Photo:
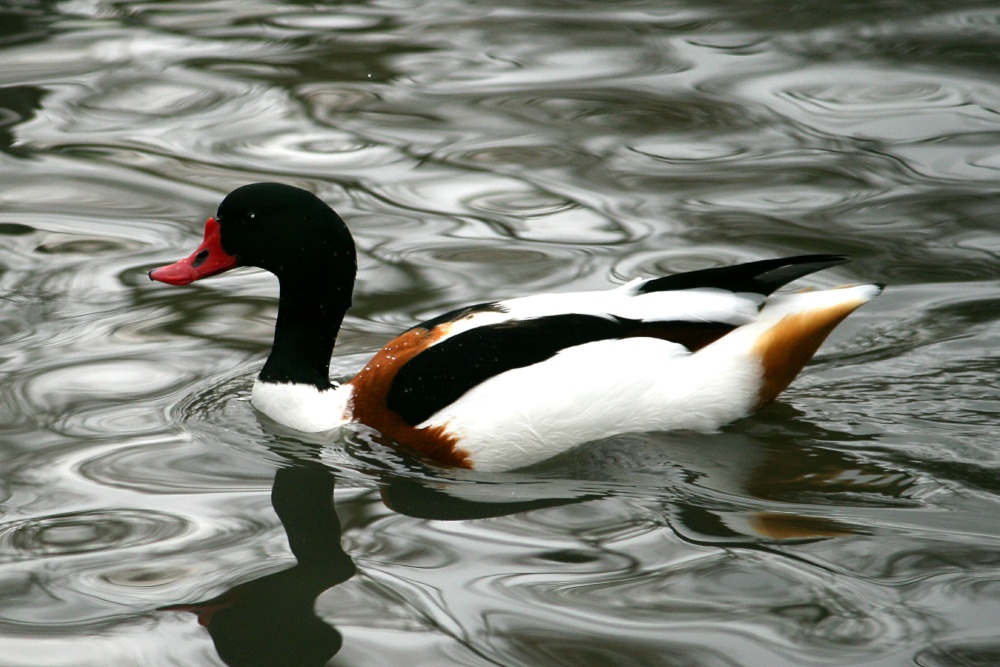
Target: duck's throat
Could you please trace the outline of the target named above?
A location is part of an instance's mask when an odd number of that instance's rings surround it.
[[[338,332],[350,302],[337,295],[321,297],[314,292],[298,290],[287,290],[283,283],[271,352],[259,376],[260,380],[270,383],[288,383],[309,385],[321,389],[330,388],[329,365]]]

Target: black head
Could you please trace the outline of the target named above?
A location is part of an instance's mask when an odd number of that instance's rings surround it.
[[[282,278],[310,274],[315,278],[324,273],[356,272],[356,254],[353,239],[343,220],[327,204],[306,190],[278,183],[257,183],[240,187],[229,194],[219,206],[216,219],[219,224],[221,246],[226,253],[238,258],[238,264],[263,268]]]
[[[218,208],[217,217],[207,221],[204,242],[191,256],[174,264],[149,272],[152,278],[164,282],[183,285],[240,266],[257,266],[278,275],[282,283],[305,283],[312,288],[328,289],[331,284],[350,293],[357,267],[355,246],[350,233],[343,221],[327,204],[306,190],[278,183],[258,183],[240,187],[227,195]]]

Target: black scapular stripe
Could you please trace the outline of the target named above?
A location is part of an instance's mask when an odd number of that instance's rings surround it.
[[[458,334],[430,347],[402,366],[393,379],[387,395],[387,407],[397,413],[409,424],[417,425],[456,400],[478,384],[503,372],[539,363],[570,347],[603,340],[640,336],[648,336],[678,342],[692,349],[696,349],[720,337],[732,329],[732,325],[698,322],[643,322],[610,316],[575,314],[563,314],[532,319],[511,321],[479,327]]]
[[[643,293],[700,288],[715,288],[728,290],[734,292],[744,292],[768,295],[789,282],[823,269],[850,261],[847,257],[838,255],[804,255],[778,259],[764,260],[730,266],[699,270],[666,276],[650,280],[640,286],[639,291]]]

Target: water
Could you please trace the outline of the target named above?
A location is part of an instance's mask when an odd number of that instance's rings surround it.
[[[131,665],[395,665],[957,666],[1000,664],[1000,452],[997,448],[1000,212],[1000,8],[989,2],[480,2],[393,0],[366,3],[25,1],[0,3],[0,587],[0,667]],[[313,189],[338,209],[357,236],[361,266],[356,296],[334,357],[333,374],[348,378],[384,341],[416,321],[464,304],[539,291],[605,288],[632,278],[795,253],[847,253],[856,260],[808,279],[814,285],[880,280],[890,289],[844,324],[777,404],[716,434],[636,434],[594,443],[530,470],[498,476],[441,471],[395,455],[377,433],[355,428],[322,448],[257,419],[246,398],[269,344],[277,285],[261,271],[238,271],[179,290],[149,283],[145,271],[189,253],[222,195],[240,183],[276,179]]]

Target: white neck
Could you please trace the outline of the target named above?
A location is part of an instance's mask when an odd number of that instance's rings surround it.
[[[353,389],[350,385],[336,386],[330,389],[322,390],[308,384],[267,382],[258,379],[254,384],[251,395],[251,403],[258,410],[283,425],[299,431],[312,433],[326,431],[339,427],[351,420],[351,410],[350,405]]]

